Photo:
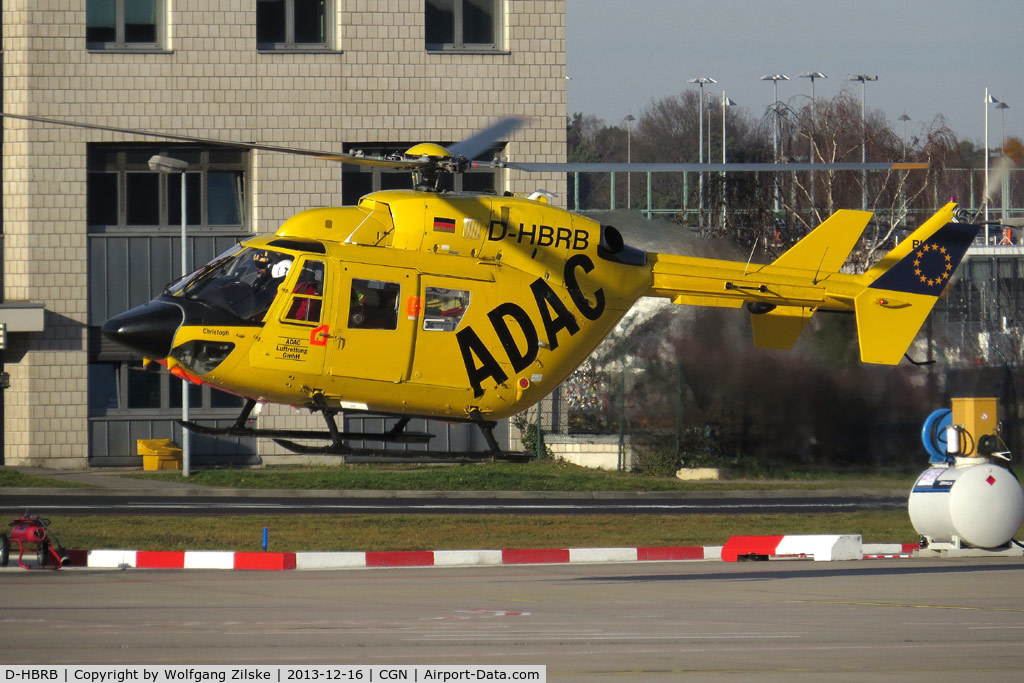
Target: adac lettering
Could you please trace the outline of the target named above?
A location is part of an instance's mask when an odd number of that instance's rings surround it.
[[[534,322],[522,307],[512,302],[503,302],[492,309],[487,316],[494,332],[502,346],[505,355],[514,372],[521,372],[536,360],[540,345],[540,336]],[[537,278],[530,286],[534,299],[537,314],[541,321],[548,348],[557,350],[560,335],[570,338],[581,330],[575,315],[543,278]],[[459,331],[456,335],[469,381],[476,397],[484,395],[482,383],[489,379],[500,385],[509,378],[494,355],[471,326]],[[577,269],[589,274],[594,268],[594,262],[585,254],[576,254],[565,262],[564,277],[571,300],[577,312],[588,320],[595,321],[604,313],[606,298],[600,287],[593,292],[593,304],[579,288],[577,277]]]
[[[594,269],[594,265],[590,258],[581,254],[576,254],[568,259],[564,268],[564,280],[571,298],[577,308],[588,320],[595,321],[601,316],[605,307],[605,298],[603,290],[599,288],[594,292],[595,304],[591,305],[579,286],[576,274],[576,268],[582,269],[584,273],[589,273]]]
[[[506,239],[514,239],[517,244],[528,244],[529,246],[563,248],[578,251],[586,250],[589,246],[589,234],[586,230],[533,224],[529,225],[519,223],[518,229],[510,228],[509,224],[500,220],[491,220],[487,236],[489,241],[500,241]]]
[[[510,302],[506,302],[497,306],[488,313],[488,317],[509,359],[514,371],[518,373],[530,365],[536,358],[539,347],[539,340],[537,332],[525,310],[516,304]],[[519,327],[525,339],[526,346],[525,350],[520,350],[509,326],[509,318]]]

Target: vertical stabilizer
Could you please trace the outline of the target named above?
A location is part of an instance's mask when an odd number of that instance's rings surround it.
[[[980,225],[951,222],[954,204],[949,204],[891,251],[861,278],[868,284],[854,299],[862,361],[871,363],[898,364],[920,329],[938,298],[948,284],[952,275],[980,230]]]
[[[771,264],[775,266],[808,269],[823,273],[838,272],[862,234],[872,216],[872,212],[853,210],[838,210]]]
[[[773,262],[770,266],[803,270],[809,282],[815,285],[830,275],[839,271],[860,238],[871,217],[872,212],[853,210],[839,210]],[[751,312],[750,317],[754,342],[758,348],[786,350],[792,348],[816,309],[806,307],[779,307],[766,312],[757,313]]]

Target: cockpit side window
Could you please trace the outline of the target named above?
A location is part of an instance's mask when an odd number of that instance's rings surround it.
[[[397,329],[398,313],[398,304],[400,297],[400,285],[396,283],[353,278],[352,283],[348,321],[348,328],[393,330]]]
[[[292,292],[291,299],[285,316],[287,320],[314,323],[320,322],[323,304],[325,268],[321,261],[306,260],[302,265]]]
[[[251,282],[251,311],[243,317],[252,320],[258,320],[263,318],[278,294],[279,288],[290,271],[292,260],[290,256],[266,250],[257,250],[252,257],[251,268],[256,274],[244,273],[239,279],[244,282]]]
[[[287,254],[266,249],[245,248],[199,272],[174,293],[201,301],[211,306],[227,312],[242,320],[258,321],[262,319],[271,306],[292,266],[292,257]]]

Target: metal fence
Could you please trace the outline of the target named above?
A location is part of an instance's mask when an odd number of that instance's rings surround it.
[[[713,193],[713,181],[725,178],[725,174],[710,172],[703,174],[708,185],[703,203],[699,189],[701,172],[618,172],[610,171],[599,173],[572,172],[568,178],[569,195],[568,208],[581,213],[626,209],[637,210],[649,219],[657,216],[677,218],[683,224],[717,224],[725,214],[735,217],[753,213],[751,209],[730,203],[725,192]],[[933,212],[954,196],[962,207],[972,212],[982,212],[985,189],[984,169],[949,168],[931,174],[928,190],[917,201],[902,207],[908,224]],[[1013,168],[990,173],[990,193],[993,198],[989,211],[990,219],[1024,216],[1024,169]],[[773,185],[766,177],[779,176],[779,194],[792,207],[783,211],[807,213],[824,211],[825,207],[810,205],[806,199],[797,202],[792,187],[799,173],[781,170],[778,174],[766,173],[743,174],[752,177],[750,186],[763,188]],[[887,171],[869,171],[866,175],[872,198],[886,194],[879,188],[893,176]],[[834,208],[861,208],[860,188],[856,204]],[[898,189],[889,202],[898,205]],[[799,172],[805,183],[809,172]],[[660,176],[660,189],[656,186],[655,177]],[[665,191],[665,184],[673,185],[671,191]]]

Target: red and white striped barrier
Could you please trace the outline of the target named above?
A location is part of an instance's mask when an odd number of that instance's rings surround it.
[[[732,562],[745,559],[800,558],[821,561],[896,558],[910,558],[917,547],[917,543],[863,544],[860,535],[777,535],[773,536],[731,536],[724,546],[644,547],[626,548],[559,548],[543,549],[321,552],[282,553],[270,552],[108,550],[73,551],[70,566],[87,566],[93,568],[226,569],[251,570],[336,569],[390,567],[466,566],[704,560],[722,560]]]
[[[920,548],[920,543],[891,543],[887,544],[863,544],[863,559],[901,559],[912,558],[915,550]]]
[[[149,568],[172,569],[228,569],[251,570],[283,570],[296,568],[296,553],[212,551],[149,551],[127,550],[91,550],[87,552],[86,565],[91,568]]]
[[[613,548],[403,551],[277,553],[269,552],[88,550],[86,566],[95,568],[233,569],[249,570],[338,569],[373,567],[404,567],[545,564],[689,560],[720,559],[721,546],[697,547]]]
[[[795,558],[812,558],[816,561],[859,560],[864,558],[862,539],[860,535],[778,535],[776,536],[735,536],[729,538],[722,550],[721,556],[723,560],[733,562],[743,559]]]

